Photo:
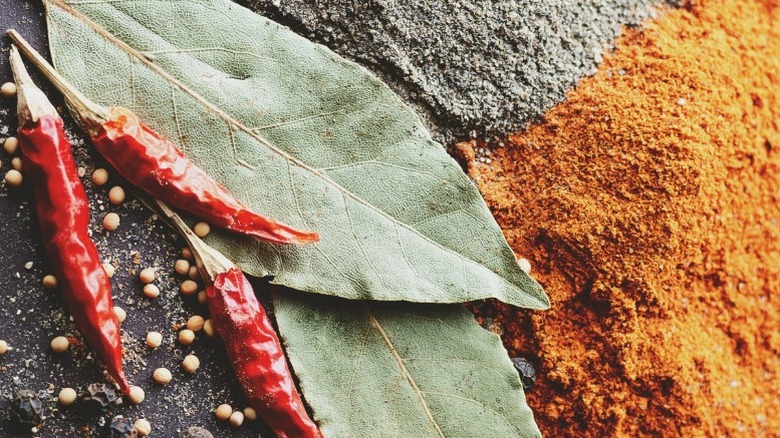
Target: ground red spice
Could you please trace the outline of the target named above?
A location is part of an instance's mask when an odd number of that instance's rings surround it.
[[[532,260],[535,276],[545,285],[554,305],[548,312],[532,312],[489,303],[480,313],[502,327],[509,354],[534,357],[541,376],[527,397],[546,436],[611,436],[651,434],[670,436],[718,436],[745,432],[747,436],[779,436],[780,423],[780,238],[778,193],[780,170],[780,10],[777,1],[722,0],[697,2],[665,13],[642,29],[628,31],[594,77],[584,79],[562,104],[545,115],[544,121],[508,139],[506,147],[494,150],[490,165],[471,160],[469,168],[517,254]],[[471,146],[463,143],[460,147],[468,156]]]

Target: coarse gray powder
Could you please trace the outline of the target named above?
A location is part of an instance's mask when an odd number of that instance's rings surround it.
[[[386,0],[240,0],[244,5],[289,27],[304,36],[326,45],[344,57],[360,62],[371,69],[421,112],[441,140],[505,133],[522,128],[563,99],[580,78],[595,73],[596,67],[624,25],[633,26],[650,16],[661,0],[603,0],[581,1],[556,0],[478,1]]]

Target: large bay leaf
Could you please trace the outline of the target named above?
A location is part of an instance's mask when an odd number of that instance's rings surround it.
[[[153,1],[72,1],[46,0],[50,46],[56,67],[88,96],[106,106],[123,105],[136,111],[149,125],[176,141],[186,154],[255,209],[297,227],[319,231],[323,239],[318,244],[304,247],[271,245],[230,234],[215,233],[208,241],[255,276],[276,276],[273,282],[300,290],[355,299],[398,300],[421,302],[459,302],[491,297],[522,307],[547,308],[549,301],[538,284],[517,267],[513,254],[478,192],[440,145],[434,142],[415,114],[377,79],[362,68],[268,20],[226,0]]]
[[[329,297],[313,297],[281,289],[274,296],[276,317],[293,367],[300,380],[300,385],[324,434],[329,437],[530,437],[541,436],[524,396],[521,382],[498,337],[478,326],[469,312],[458,305],[436,305],[350,301]]]

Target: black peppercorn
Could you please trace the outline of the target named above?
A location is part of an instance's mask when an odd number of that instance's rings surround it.
[[[25,389],[17,391],[14,395],[12,405],[12,417],[19,425],[30,426],[35,426],[41,423],[42,416],[42,403],[34,391]]]
[[[87,416],[96,416],[107,412],[110,407],[116,403],[117,399],[116,391],[111,387],[105,384],[99,383],[94,383],[87,386],[86,390],[81,396],[79,404],[79,412]]]
[[[514,366],[519,373],[521,381],[525,390],[530,389],[535,384],[536,378],[536,372],[532,364],[526,359],[521,357],[513,358],[511,360]]]
[[[120,415],[112,419],[107,429],[105,436],[108,438],[134,438],[138,437],[138,433],[130,419],[129,419]]]

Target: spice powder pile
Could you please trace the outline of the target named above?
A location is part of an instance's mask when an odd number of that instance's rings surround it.
[[[545,285],[554,305],[548,312],[531,312],[489,303],[480,313],[501,325],[509,353],[533,358],[541,376],[528,396],[541,430],[548,436],[602,436],[652,434],[677,436],[722,435],[770,436],[780,430],[780,258],[778,189],[780,182],[780,8],[777,1],[696,1],[678,9],[664,11],[641,29],[628,30],[594,77],[587,78],[538,124],[510,138],[505,148],[494,150],[489,165],[471,161],[469,168],[517,254],[532,260],[536,277]],[[467,155],[473,145],[460,144]]]

